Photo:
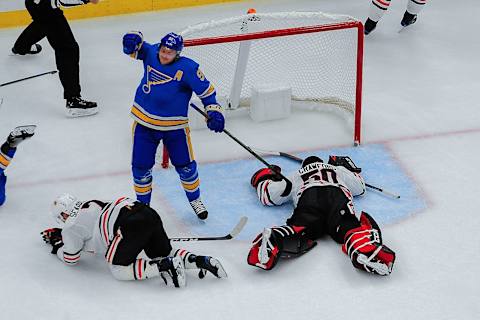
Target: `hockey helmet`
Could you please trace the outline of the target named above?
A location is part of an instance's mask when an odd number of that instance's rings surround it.
[[[160,45],[176,51],[178,55],[183,49],[183,38],[182,36],[172,32],[170,33],[169,33],[161,39]]]
[[[63,228],[67,228],[73,225],[77,218],[80,209],[83,203],[74,196],[67,193],[65,193],[58,196],[53,202],[51,208],[51,213],[55,221]]]
[[[310,164],[318,162],[323,163],[323,160],[320,158],[316,156],[310,156],[306,158],[302,161],[302,168]]]

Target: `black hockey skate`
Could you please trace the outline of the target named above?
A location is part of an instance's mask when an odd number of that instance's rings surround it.
[[[401,21],[401,25],[404,27],[406,27],[410,25],[415,23],[417,19],[417,15],[409,13],[408,11],[405,11],[404,15]]]
[[[97,103],[95,102],[87,101],[78,96],[79,97],[74,97],[67,99],[66,107],[67,109],[67,116],[72,117],[77,117],[88,116],[96,114],[98,112]]]
[[[207,272],[207,271],[213,274],[215,277],[220,278],[226,278],[227,274],[224,269],[220,262],[220,261],[215,258],[208,256],[196,256],[195,260],[196,266],[200,269],[199,274],[199,278],[202,279],[204,278]]]
[[[42,46],[39,44],[33,44],[29,50],[25,53],[21,53],[16,50],[14,46],[11,50],[14,55],[24,55],[29,54],[31,55],[40,53],[42,50]]]
[[[7,144],[12,148],[16,148],[20,142],[21,142],[33,136],[36,128],[36,125],[27,125],[23,126],[19,126],[15,128],[14,129],[9,135],[7,138]]]
[[[368,17],[364,25],[364,34],[367,35],[375,29],[377,25],[377,22],[374,21],[369,18]]]
[[[172,285],[176,287],[184,287],[186,284],[186,280],[185,269],[183,263],[181,259],[177,257],[164,257],[166,258],[161,258],[150,261],[150,264],[156,264],[160,273],[160,276],[168,287]]]
[[[190,201],[190,206],[191,204],[192,208],[199,219],[203,220],[207,219],[208,215],[208,210],[207,212],[206,208],[200,198],[197,199],[192,201]]]

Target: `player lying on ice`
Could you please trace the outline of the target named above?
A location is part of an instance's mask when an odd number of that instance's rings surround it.
[[[41,232],[44,241],[52,246],[51,252],[67,265],[74,265],[79,261],[82,251],[104,255],[114,277],[119,280],[140,280],[156,277],[161,277],[167,286],[172,284],[176,287],[183,287],[186,283],[185,269],[199,269],[199,277],[203,278],[208,271],[218,278],[228,277],[220,262],[213,257],[196,255],[183,249],[172,249],[169,239],[163,227],[162,220],[157,212],[143,203],[124,197],[111,202],[105,202],[97,200],[81,201],[69,194],[62,194],[53,203],[51,213],[61,228],[51,228]],[[148,258],[144,258],[139,255],[143,250]]]
[[[267,228],[255,238],[247,259],[248,264],[267,270],[273,269],[280,257],[292,257],[300,255],[308,251],[316,245],[315,240],[326,234],[330,235],[336,242],[342,245],[343,252],[347,254],[356,268],[369,272],[381,275],[390,275],[395,259],[395,253],[382,243],[382,236],[378,226],[371,216],[363,211],[358,219],[355,215],[352,197],[362,195],[365,191],[365,184],[360,171],[349,157],[330,156],[328,165],[324,163],[321,159],[315,156],[310,156],[303,161],[300,169],[291,174],[290,181],[282,180],[271,168],[259,169],[251,178],[251,184],[257,190],[257,194],[261,203],[268,206],[280,205],[288,201],[293,201],[294,207],[293,213],[283,226]]]

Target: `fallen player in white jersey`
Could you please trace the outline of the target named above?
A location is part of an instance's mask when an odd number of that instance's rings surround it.
[[[61,228],[52,228],[45,230],[41,233],[45,242],[52,246],[51,254],[56,254],[58,258],[66,264],[71,265],[78,263],[82,252],[88,252],[104,255],[114,277],[119,280],[142,280],[155,277],[161,277],[167,286],[172,284],[176,287],[182,287],[186,285],[185,269],[199,269],[199,278],[203,278],[208,271],[218,278],[226,278],[227,274],[219,261],[213,257],[196,255],[183,249],[172,249],[169,239],[163,227],[162,221],[158,213],[148,206],[137,201],[124,197],[111,202],[105,202],[97,200],[81,201],[69,194],[63,194],[54,201],[52,207],[53,216]],[[146,257],[139,256],[143,250]]]
[[[395,259],[395,253],[383,244],[380,229],[371,216],[364,212],[357,218],[355,214],[352,197],[365,193],[365,184],[360,174],[360,168],[356,167],[349,157],[340,157],[330,156],[329,163],[325,164],[321,159],[315,156],[310,156],[303,161],[300,169],[296,171],[289,177],[290,181],[283,180],[276,172],[269,168],[261,169],[254,174],[251,180],[252,186],[256,189],[260,201],[263,205],[272,206],[280,205],[288,201],[292,201],[295,209],[285,225],[265,229],[254,240],[247,259],[248,264],[267,270],[272,269],[277,263],[280,257],[291,257],[298,256],[312,249],[316,244],[315,240],[326,234],[342,246],[342,250],[349,256],[354,266],[361,270],[381,275],[387,275],[391,273]],[[278,166],[275,171],[281,172]]]

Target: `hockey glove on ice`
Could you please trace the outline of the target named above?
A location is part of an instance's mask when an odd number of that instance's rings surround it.
[[[52,249],[51,254],[56,254],[59,248],[63,246],[62,234],[61,236],[62,229],[58,228],[51,228],[45,230],[41,232],[42,238],[46,243],[52,245]]]
[[[330,155],[329,158],[328,164],[336,166],[342,166],[349,170],[350,171],[356,173],[360,173],[362,168],[358,168],[350,157],[346,156],[338,156]]]
[[[277,173],[281,173],[281,169],[279,166],[273,165],[272,164],[271,168],[262,168],[255,172],[251,178],[251,185],[255,188],[257,187],[259,183],[266,180],[281,181],[282,179]]]
[[[224,117],[222,113],[218,111],[207,111],[207,114],[209,118],[207,121],[207,127],[211,130],[217,132],[222,132],[224,129],[225,122]]]
[[[126,54],[132,54],[135,52],[139,50],[143,42],[143,34],[139,31],[131,31],[123,36],[123,52]]]

